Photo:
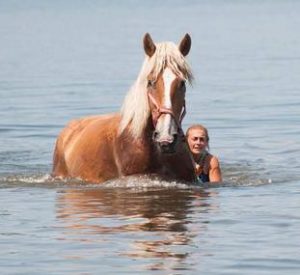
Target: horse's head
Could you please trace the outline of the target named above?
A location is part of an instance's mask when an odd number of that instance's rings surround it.
[[[149,62],[153,62],[153,68],[147,77],[147,92],[154,130],[153,135],[153,140],[158,146],[162,153],[174,153],[179,140],[183,138],[183,132],[181,128],[181,122],[185,114],[185,102],[186,80],[191,80],[192,76],[184,57],[189,53],[191,45],[191,38],[187,33],[177,47],[172,43],[154,44],[148,32],[144,37],[144,48],[145,52],[149,58]]]

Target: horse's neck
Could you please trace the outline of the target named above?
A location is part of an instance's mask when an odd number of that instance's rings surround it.
[[[152,124],[148,123],[141,135],[141,136],[137,138],[132,136],[129,126],[119,135],[116,141],[116,152],[118,160],[118,164],[120,172],[124,175],[128,175],[138,173],[146,173],[153,172],[156,163],[155,158],[155,149],[152,140],[153,127]]]

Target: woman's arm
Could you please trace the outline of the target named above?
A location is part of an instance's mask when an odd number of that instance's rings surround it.
[[[218,158],[214,156],[213,155],[210,161],[209,176],[210,182],[222,182],[222,175],[220,166]]]

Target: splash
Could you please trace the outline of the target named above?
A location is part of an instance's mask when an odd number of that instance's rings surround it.
[[[116,179],[110,180],[104,183],[100,184],[86,182],[80,179],[70,179],[54,178],[49,174],[37,174],[33,175],[16,175],[0,176],[0,188],[19,187],[59,187],[94,188],[122,188],[139,189],[141,190],[149,188],[180,188],[185,189],[190,187],[186,183],[175,181],[170,181],[164,180],[155,175],[138,175],[123,177]]]
[[[266,169],[253,164],[245,163],[227,164],[222,167],[223,177],[223,183],[195,184],[188,184],[184,182],[161,179],[157,174],[143,175],[137,175],[122,177],[108,181],[102,184],[88,183],[80,179],[70,179],[54,178],[49,174],[28,174],[6,175],[0,175],[0,188],[21,187],[35,187],[58,188],[68,188],[72,187],[77,188],[117,188],[115,189],[124,188],[138,191],[142,191],[148,189],[182,189],[209,188],[243,186],[256,186],[274,183],[275,181],[270,177],[270,173]]]
[[[134,175],[136,176],[131,176],[123,177],[109,181],[103,184],[104,187],[109,188],[129,188],[138,190],[142,190],[152,188],[167,188],[171,189],[175,188],[186,189],[190,188],[191,185],[182,182],[171,180],[173,181],[168,181],[160,178],[159,176],[155,175]]]

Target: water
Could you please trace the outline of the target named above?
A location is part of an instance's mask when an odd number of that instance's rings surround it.
[[[300,5],[299,1],[163,1],[87,1],[0,1],[0,196],[0,246],[0,274],[246,274],[299,274],[300,262],[298,255],[300,222],[299,209],[300,163],[299,159],[300,109],[299,81],[300,63],[300,37],[298,33]],[[150,32],[155,41],[167,40],[179,41],[187,31],[192,35],[192,49],[189,58],[196,80],[187,93],[187,113],[183,126],[201,122],[209,128],[212,153],[218,155],[221,161],[224,180],[223,184],[206,188],[190,186],[177,182],[164,182],[150,176],[137,176],[113,180],[102,185],[85,185],[79,181],[58,181],[50,178],[52,152],[56,136],[69,119],[93,114],[113,112],[118,110],[127,91],[136,78],[143,60],[142,38],[145,32]]]

